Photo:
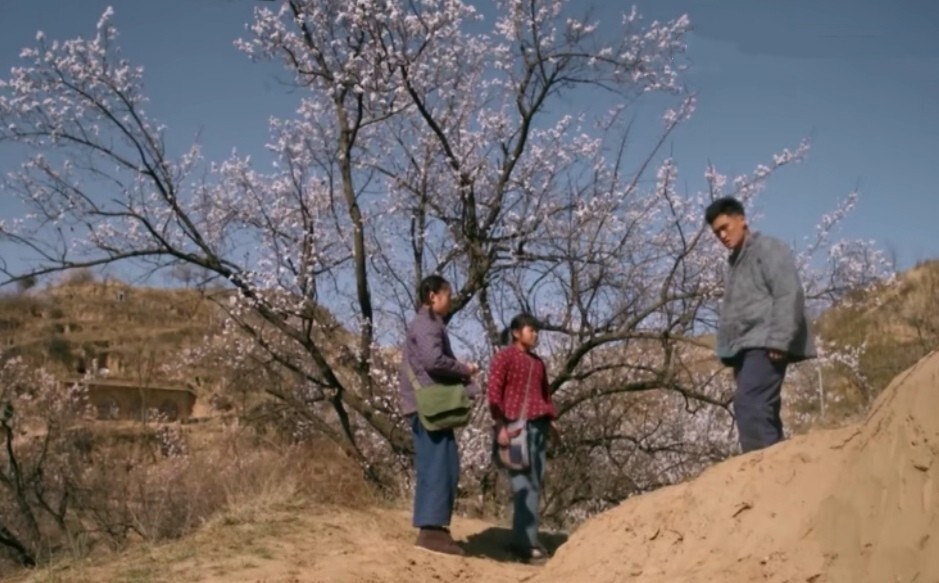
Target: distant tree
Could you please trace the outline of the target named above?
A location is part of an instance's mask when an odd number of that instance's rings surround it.
[[[191,263],[182,263],[171,266],[169,273],[171,279],[180,283],[186,288],[201,288],[217,276],[211,271]]]
[[[58,335],[52,335],[47,338],[46,343],[46,349],[50,356],[56,361],[70,369],[74,358],[71,349],[71,344],[65,339]]]
[[[68,267],[61,270],[64,272],[62,282],[63,285],[80,285],[92,283],[96,280],[94,273],[88,266],[80,266],[78,267]]]
[[[38,283],[38,277],[29,275],[17,280],[17,287],[20,292],[23,293],[35,287]]]
[[[0,364],[0,549],[24,566],[31,566],[48,557],[51,532],[67,537],[69,530],[68,517],[72,513],[70,483],[64,477],[72,474],[67,470],[68,462],[64,450],[66,419],[80,409],[83,397],[79,392],[63,391],[54,378],[35,369],[14,358]]]

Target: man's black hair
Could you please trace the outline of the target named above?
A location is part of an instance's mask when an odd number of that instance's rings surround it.
[[[712,225],[719,215],[737,216],[745,216],[745,212],[743,204],[736,198],[727,196],[715,200],[706,208],[705,215],[705,220],[708,225]]]

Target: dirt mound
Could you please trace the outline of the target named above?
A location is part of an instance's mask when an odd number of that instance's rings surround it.
[[[939,466],[939,354],[933,353],[896,378],[880,397],[865,421],[855,426],[798,437],[763,452],[738,457],[714,467],[695,480],[629,500],[617,508],[586,522],[533,582],[589,581],[595,583],[628,581],[829,582],[939,581],[939,481],[933,477]]]

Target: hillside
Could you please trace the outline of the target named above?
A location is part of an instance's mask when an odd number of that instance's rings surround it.
[[[870,360],[861,362],[868,392],[861,391],[849,376],[825,373],[828,396],[839,395],[844,410],[871,411],[855,424],[832,430],[812,430],[764,452],[737,457],[711,467],[696,479],[636,497],[580,526],[545,569],[510,563],[504,549],[507,534],[504,525],[458,518],[453,532],[467,541],[468,559],[438,558],[413,548],[406,499],[395,502],[333,500],[319,495],[299,497],[270,495],[264,482],[252,490],[264,495],[226,500],[222,513],[181,541],[132,545],[122,554],[108,555],[96,550],[91,559],[69,560],[16,579],[34,581],[400,581],[638,581],[800,581],[823,582],[939,581],[938,517],[933,507],[939,491],[931,475],[939,445],[939,423],[930,414],[939,403],[939,355],[930,354],[881,391],[877,374],[924,354],[938,337],[931,324],[939,306],[939,264],[926,264],[904,275],[897,284],[862,295],[822,316],[819,325],[825,336],[849,343],[867,340]],[[104,363],[110,374],[132,376],[132,370],[161,371],[158,364],[217,328],[219,320],[214,303],[196,292],[131,288],[117,284],[93,284],[5,298],[0,304],[0,333],[8,353],[19,353],[66,375],[78,363]],[[336,494],[362,485],[354,468],[348,468],[356,483],[332,486],[320,480],[315,487]],[[211,424],[190,427],[192,449],[213,458],[208,448],[196,445]],[[224,381],[219,371],[207,371],[197,388],[203,392]],[[246,452],[268,438],[245,434],[237,446]],[[547,537],[548,546],[558,546],[564,536]],[[247,475],[237,463],[226,471]],[[263,465],[257,465],[257,476],[266,475]]]
[[[209,293],[192,289],[145,288],[113,280],[76,279],[51,286],[0,297],[0,357],[19,355],[65,379],[85,374],[102,372],[111,381],[139,385],[169,385],[193,389],[202,408],[211,395],[240,393],[234,386],[245,377],[213,366],[172,371],[172,365],[186,348],[205,345],[205,339],[221,330],[224,314],[213,298],[226,292]],[[939,261],[926,262],[901,275],[895,284],[861,293],[823,314],[815,325],[824,339],[840,348],[866,346],[859,356],[856,371],[841,365],[829,366],[823,371],[829,422],[851,417],[858,411],[864,410],[893,377],[939,345]],[[806,404],[790,398],[786,415],[791,427],[799,427],[798,414],[802,409],[818,408],[813,379],[808,379]],[[710,371],[715,364],[709,345],[714,339],[703,336],[693,368]],[[332,336],[345,332],[325,312],[318,318],[329,324]],[[646,350],[637,344],[632,349]],[[326,346],[345,344],[329,342]]]
[[[818,330],[826,342],[831,342],[841,348],[864,347],[857,358],[857,370],[851,372],[846,366],[836,366],[826,378],[826,391],[834,398],[832,404],[842,412],[849,413],[867,408],[893,378],[933,350],[939,348],[939,259],[922,263],[910,270],[899,275],[895,282],[851,295],[844,302],[824,313],[817,323]]]
[[[221,313],[208,296],[195,290],[165,289],[135,287],[116,281],[83,281],[67,283],[4,297],[0,301],[0,345],[4,356],[19,355],[35,364],[43,366],[58,376],[67,377],[102,371],[112,378],[121,378],[141,383],[168,381],[172,379],[163,369],[184,347],[195,345],[219,327]]]
[[[939,405],[939,354],[935,352],[898,377],[881,396],[864,422],[836,430],[819,431],[714,466],[697,479],[634,498],[584,523],[558,551],[548,565],[540,569],[505,561],[506,529],[480,521],[457,519],[453,534],[466,541],[467,559],[434,556],[413,547],[408,511],[383,507],[292,504],[287,500],[229,511],[186,540],[155,546],[140,546],[123,555],[45,569],[16,581],[186,581],[394,582],[481,581],[557,583],[681,582],[876,583],[887,581],[938,581],[939,573],[939,480],[934,479],[939,453],[939,419],[933,413]],[[549,546],[556,546],[564,537],[544,537]]]

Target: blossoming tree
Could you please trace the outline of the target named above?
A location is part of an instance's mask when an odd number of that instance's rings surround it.
[[[414,306],[416,283],[428,273],[442,273],[456,285],[452,330],[464,350],[485,361],[504,322],[520,309],[532,309],[545,323],[552,389],[569,431],[568,457],[630,477],[637,451],[646,467],[661,464],[643,484],[601,492],[570,492],[563,502],[608,500],[676,478],[726,454],[728,384],[702,361],[702,337],[712,328],[721,290],[722,255],[703,222],[703,207],[715,197],[731,194],[751,201],[774,171],[803,157],[806,145],[777,154],[750,174],[731,179],[708,167],[697,190],[679,189],[677,164],[661,152],[674,130],[694,112],[694,97],[681,82],[689,18],[645,24],[635,9],[624,14],[614,34],[599,26],[578,3],[564,0],[499,0],[488,20],[462,0],[287,0],[256,9],[249,37],[236,46],[253,59],[280,61],[301,91],[294,117],[271,120],[272,167],[259,168],[249,157],[204,161],[197,146],[176,153],[167,147],[166,128],[147,114],[142,70],[121,57],[111,10],[105,11],[92,38],[57,42],[38,36],[36,47],[22,51],[23,64],[0,84],[0,141],[22,146],[28,157],[6,180],[4,196],[19,196],[29,214],[0,224],[3,241],[27,250],[35,260],[27,271],[3,267],[7,283],[69,269],[131,261],[162,270],[188,264],[222,279],[234,293],[225,304],[234,336],[230,359],[262,357],[297,380],[274,394],[368,465],[412,447],[396,409],[395,345]],[[825,301],[872,276],[871,250],[862,243],[832,244],[829,234],[854,201],[853,196],[820,223],[818,234],[799,256],[811,297]],[[632,133],[632,105],[643,99],[662,106],[660,133],[644,141]],[[470,465],[484,467],[486,442],[482,418],[463,437]],[[565,102],[610,103],[609,109],[565,116]]]

